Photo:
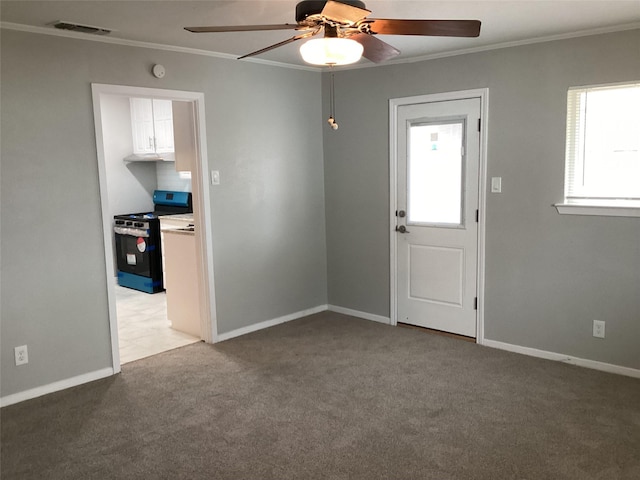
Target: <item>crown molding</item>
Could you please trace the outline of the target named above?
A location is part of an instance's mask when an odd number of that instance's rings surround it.
[[[360,64],[338,67],[341,70],[348,70],[413,63],[450,57],[508,48],[569,39],[631,30],[640,29],[640,22],[607,27],[603,27],[560,34],[515,41],[498,43],[489,45],[427,55],[402,59],[386,61],[384,64]]]
[[[87,34],[70,31],[61,30],[57,30],[52,27],[43,27],[20,24],[8,22],[0,22],[0,28],[4,29],[61,37],[70,38],[78,40],[89,41],[118,45],[159,50],[190,54],[237,61],[237,56],[229,54],[199,49],[132,40],[101,36],[91,36]],[[322,70],[316,67],[296,65],[272,61],[256,58],[245,58],[243,62],[253,63],[284,68],[316,72],[320,72]]]

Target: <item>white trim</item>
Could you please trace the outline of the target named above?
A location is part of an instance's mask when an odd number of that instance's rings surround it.
[[[558,353],[496,341],[494,340],[484,339],[484,346],[540,358],[556,361],[587,368],[636,378],[640,378],[640,370],[592,360],[586,359]]]
[[[215,301],[212,232],[211,218],[208,178],[209,164],[207,153],[204,96],[202,92],[196,92],[140,87],[92,83],[92,92],[96,138],[104,242],[106,271],[108,279],[116,278],[113,262],[113,251],[111,239],[112,227],[108,206],[107,182],[102,127],[100,99],[102,95],[144,96],[194,102],[197,115],[198,148],[200,153],[197,168],[200,196],[199,206],[204,208],[199,211],[204,227],[197,231],[196,238],[200,247],[204,245],[206,249],[202,251],[204,270],[201,276],[205,281],[204,290],[210,293],[202,299],[203,323],[204,328],[201,336],[207,343],[214,343],[217,335],[217,322]],[[112,367],[115,374],[121,370],[120,364],[115,289],[115,282],[107,281],[107,294],[109,305],[109,317],[112,357]]]
[[[338,306],[333,305],[329,305],[327,310],[334,312],[351,316],[359,318],[373,321],[389,325],[391,324],[391,318],[360,311]]]
[[[480,115],[481,120],[480,143],[479,175],[478,196],[479,194],[478,205],[479,212],[478,219],[477,286],[477,311],[476,344],[484,344],[484,310],[485,288],[486,243],[486,215],[487,193],[487,179],[489,116],[489,88],[480,89],[481,110]]]
[[[397,220],[395,214],[398,208],[397,203],[397,149],[398,145],[397,136],[397,122],[398,110],[400,99],[390,99],[389,102],[389,207],[389,219],[390,271],[390,318],[389,324],[393,326],[397,326],[397,235],[395,231],[395,227]]]
[[[397,203],[397,123],[398,107],[406,105],[476,98],[480,98],[480,113],[481,123],[478,178],[478,210],[479,208],[477,251],[478,256],[477,265],[477,289],[478,303],[476,329],[476,343],[484,344],[484,325],[485,265],[486,208],[487,192],[486,186],[487,180],[488,108],[489,88],[476,89],[423,95],[399,98],[393,98],[389,100],[389,166],[389,193],[390,271],[390,325],[397,325],[397,236],[395,232]]]
[[[98,36],[91,36],[86,34],[70,31],[56,29],[53,27],[42,27],[5,22],[0,22],[0,28],[39,34],[70,38],[80,40],[134,47],[144,48],[212,57],[221,59],[237,61],[238,57],[235,55],[186,47],[124,39],[112,37]],[[320,68],[308,66],[290,64],[251,57],[242,60],[246,62],[291,69],[320,72]]]
[[[217,317],[214,272],[214,260],[213,222],[206,219],[212,219],[211,197],[209,177],[210,170],[206,139],[205,108],[204,94],[200,93],[199,98],[195,103],[198,160],[195,166],[195,170],[199,193],[198,198],[197,220],[198,224],[204,227],[204,234],[196,235],[196,240],[199,244],[200,258],[205,269],[198,268],[200,280],[199,284],[201,301],[201,338],[207,343],[214,343],[217,339]]]
[[[111,367],[102,369],[48,384],[6,396],[0,398],[0,406],[3,407],[42,396],[48,394],[63,390],[77,386],[114,375],[116,373]]]
[[[561,215],[579,215],[602,216],[635,217],[640,217],[640,206],[614,204],[615,200],[611,204],[607,205],[603,204],[599,205],[584,203],[557,203],[553,205]]]
[[[220,342],[274,326],[311,315],[325,311],[329,308],[327,305],[321,305],[312,308],[293,313],[280,317],[264,321],[250,325],[224,333],[217,335],[217,341]]]
[[[108,197],[106,165],[103,132],[100,98],[102,92],[92,86],[92,96],[97,153],[99,176],[99,185],[101,202],[102,222],[105,256],[104,256],[107,279],[107,287],[108,309],[113,373],[118,373],[122,370],[119,353],[119,342],[117,320],[115,285],[116,274],[113,263],[114,255],[111,236],[113,230],[111,217],[108,210]]]

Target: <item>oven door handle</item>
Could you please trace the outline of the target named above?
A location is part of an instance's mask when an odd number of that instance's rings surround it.
[[[122,227],[116,226],[114,229],[115,234],[124,235],[139,237],[144,237],[146,238],[150,236],[149,231],[150,230],[144,229],[126,227]]]

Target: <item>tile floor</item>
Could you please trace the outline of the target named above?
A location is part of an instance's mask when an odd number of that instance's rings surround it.
[[[166,299],[166,292],[150,294],[116,285],[116,302],[121,364],[133,361],[179,347],[200,341],[198,338],[172,329],[167,318]]]

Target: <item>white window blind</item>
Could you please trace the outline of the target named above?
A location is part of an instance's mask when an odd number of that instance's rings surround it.
[[[565,181],[565,201],[590,199],[595,200],[619,199],[624,200],[640,200],[640,82],[636,83],[588,87],[570,88],[568,92],[567,116]]]

